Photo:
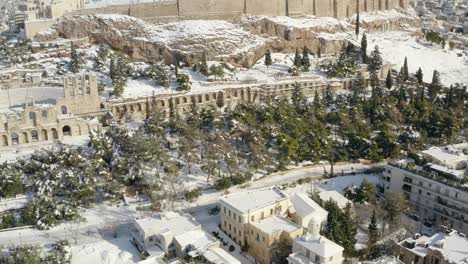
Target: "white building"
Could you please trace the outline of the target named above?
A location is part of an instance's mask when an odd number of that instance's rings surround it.
[[[309,223],[308,234],[293,240],[292,253],[287,259],[289,264],[341,264],[344,260],[342,255],[344,249],[340,246],[332,241],[320,235],[319,236],[320,226],[320,221],[313,220]]]
[[[325,225],[327,220],[328,212],[315,202],[308,197],[305,193],[294,194],[294,195],[290,197],[291,205],[292,206],[290,210],[292,215],[295,220],[295,222],[305,228],[307,228],[312,219],[314,219],[314,221],[318,221],[323,226]]]
[[[134,222],[135,229],[131,232],[131,241],[139,250],[144,255],[150,259],[158,259],[165,257],[170,260],[176,258],[197,257],[201,257],[206,255],[214,261],[209,263],[215,263],[238,264],[228,257],[229,254],[221,249],[216,249],[220,247],[220,242],[202,229],[201,225],[197,222],[189,215],[177,212],[167,212],[154,217],[142,219],[136,219]]]
[[[424,221],[430,221],[436,224],[455,229],[464,233],[468,233],[468,186],[462,183],[465,176],[466,167],[462,169],[451,169],[445,166],[438,164],[448,164],[452,168],[462,168],[468,159],[466,154],[462,160],[459,155],[444,152],[440,149],[432,149],[421,154],[432,162],[421,166],[406,162],[393,163],[385,166],[383,174],[382,186],[384,191],[399,192],[403,192],[408,200],[411,209]]]

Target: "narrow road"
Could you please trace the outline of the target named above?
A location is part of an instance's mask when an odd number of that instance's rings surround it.
[[[55,241],[66,239],[73,243],[84,244],[92,243],[103,239],[102,230],[110,230],[124,226],[128,226],[136,215],[135,211],[125,206],[107,206],[103,204],[99,204],[90,209],[86,209],[84,216],[87,220],[86,222],[71,222],[60,225],[49,230],[40,231],[33,228],[0,232],[0,245],[19,244],[38,244],[40,245],[49,244]],[[229,193],[241,192],[247,190],[277,186],[287,183],[294,182],[301,178],[310,177],[315,180],[319,179],[323,176],[324,167],[328,173],[331,166],[324,164],[310,165],[281,172],[274,173],[256,180],[243,186],[235,186],[229,189]],[[195,203],[182,202],[177,208],[192,213],[213,207],[224,193],[211,190],[204,193]],[[335,174],[358,172],[362,171],[371,167],[370,165],[366,165],[355,163],[353,164],[339,164],[334,167]]]

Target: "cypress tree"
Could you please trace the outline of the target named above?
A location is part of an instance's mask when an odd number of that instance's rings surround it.
[[[272,65],[272,61],[271,54],[270,50],[268,49],[265,56],[265,64],[267,67],[268,68]]]
[[[207,53],[203,52],[201,62],[199,69],[201,74],[205,75],[206,76],[207,76],[209,72],[208,71],[207,59],[206,54]]]
[[[296,49],[296,51],[294,59],[294,66],[298,67],[302,66],[302,59],[299,53],[298,49]]]
[[[320,58],[321,58],[321,48],[319,43],[317,51],[317,57]]]
[[[423,81],[423,73],[421,69],[421,68],[420,66],[415,75],[417,79],[419,84],[421,84]]]
[[[408,66],[407,57],[405,57],[403,69],[403,80],[406,81],[409,79],[409,75]]]
[[[377,227],[375,210],[374,209],[372,216],[371,221],[368,227],[368,235],[369,239],[368,240],[368,244],[371,246],[375,244],[378,240],[378,231]]]
[[[359,12],[356,17],[356,23],[355,28],[356,36],[358,37],[360,29],[360,21]]]
[[[428,95],[429,97],[432,101],[435,100],[435,99],[439,93],[442,87],[440,81],[440,75],[438,71],[434,69],[432,81],[428,89]]]
[[[391,70],[389,70],[387,74],[386,81],[386,85],[387,89],[391,89],[393,85],[393,80],[391,74]]]
[[[363,63],[367,63],[367,38],[365,33],[364,33],[361,40],[361,54]]]
[[[303,50],[302,58],[301,63],[302,66],[304,71],[308,71],[310,67],[309,51],[307,47],[304,47]]]

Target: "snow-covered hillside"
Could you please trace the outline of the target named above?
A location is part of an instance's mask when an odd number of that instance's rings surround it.
[[[385,32],[370,34],[368,36],[368,47],[372,48],[377,44],[382,54],[383,59],[395,65],[395,69],[399,70],[403,66],[405,55],[408,59],[408,65],[410,73],[415,73],[420,66],[424,74],[424,81],[431,83],[433,71],[436,70],[440,71],[441,80],[444,85],[448,85],[456,83],[468,84],[468,59],[466,55],[458,56],[457,53],[463,52],[459,50],[450,51],[447,48],[443,51],[440,45],[432,45],[424,40],[419,40],[410,33],[401,31],[395,31],[393,32]]]

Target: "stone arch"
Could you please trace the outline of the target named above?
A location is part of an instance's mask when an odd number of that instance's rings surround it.
[[[72,132],[70,126],[66,125],[62,127],[62,132],[64,136],[72,136]]]
[[[44,140],[47,141],[48,139],[48,131],[46,129],[42,129],[41,133],[41,137],[43,141]]]
[[[36,130],[32,130],[31,133],[31,138],[33,142],[39,141],[39,134]]]
[[[180,99],[179,98],[175,98],[175,102],[177,106],[178,105],[180,104]]]
[[[134,111],[134,107],[133,104],[130,104],[130,111],[133,112]]]
[[[12,145],[17,145],[21,142],[19,142],[19,137],[17,133],[12,133],[11,136]]]
[[[24,131],[26,132],[21,133],[23,134],[24,142],[25,143],[29,143],[29,137],[28,132]]]
[[[165,107],[165,101],[164,100],[160,100],[160,102],[159,100],[160,106]]]
[[[8,146],[8,137],[6,135],[2,135],[1,140],[2,147],[3,146]]]
[[[137,105],[137,111],[140,112],[142,111],[142,104],[140,103],[138,104]]]
[[[57,129],[56,128],[52,128],[51,130],[52,134],[52,138],[54,139],[58,139],[59,138]]]
[[[63,114],[67,114],[68,112],[68,110],[66,106],[64,105],[62,105],[61,108],[61,113]]]
[[[202,95],[199,95],[198,98],[198,103],[202,103],[203,102],[203,98]]]
[[[103,109],[105,109],[105,107],[104,103],[100,103],[100,107],[101,111]]]
[[[210,94],[205,94],[205,101],[209,101],[210,100],[209,95]]]
[[[188,101],[187,97],[183,97],[183,103],[187,103]]]

